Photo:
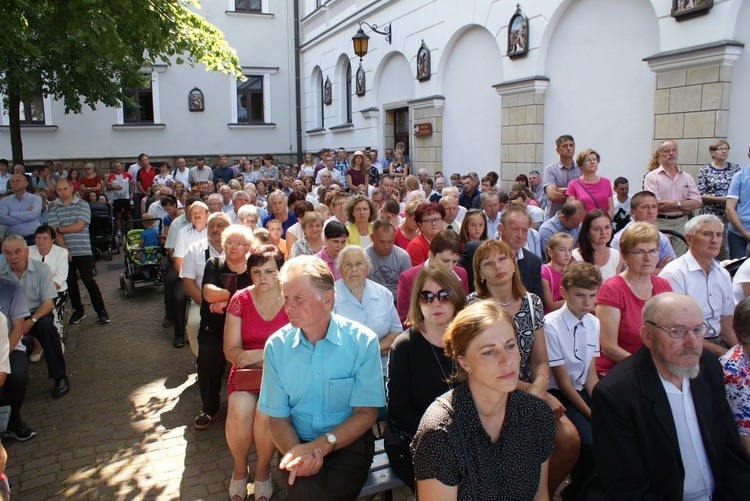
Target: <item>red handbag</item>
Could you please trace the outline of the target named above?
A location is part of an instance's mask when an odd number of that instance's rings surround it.
[[[259,392],[261,384],[263,370],[255,368],[244,368],[242,369],[235,369],[233,376],[234,389],[241,391]]]

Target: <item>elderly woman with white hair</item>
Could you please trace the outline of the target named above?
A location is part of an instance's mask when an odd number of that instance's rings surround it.
[[[394,340],[403,330],[394,303],[392,294],[387,288],[368,279],[369,265],[363,249],[358,246],[347,246],[338,255],[337,266],[342,278],[335,282],[335,296],[334,313],[361,323],[371,329],[378,337],[381,356],[381,363],[385,373],[388,352]]]
[[[257,208],[254,205],[248,204],[242,206],[239,210],[237,216],[237,223],[248,228],[253,232],[257,226],[259,216]]]
[[[320,213],[313,211],[304,214],[300,221],[304,237],[294,242],[290,250],[290,259],[302,255],[314,255],[322,250],[325,246],[323,238],[323,219]]]
[[[225,255],[211,258],[206,263],[202,286],[201,320],[198,337],[198,354],[196,362],[202,409],[194,420],[194,426],[200,430],[208,428],[220,409],[220,393],[226,361],[223,349],[223,339],[227,307],[234,293],[252,285],[248,270],[248,257],[253,241],[252,231],[242,225],[231,225],[223,231],[221,240]]]
[[[296,223],[297,219],[293,212],[289,210],[288,203],[287,205],[288,198],[286,194],[279,189],[268,194],[267,198],[268,208],[270,212],[263,222],[264,228],[268,221],[275,219],[282,223],[282,234],[281,238],[286,239],[286,230]],[[258,197],[260,197],[260,193],[258,193]]]

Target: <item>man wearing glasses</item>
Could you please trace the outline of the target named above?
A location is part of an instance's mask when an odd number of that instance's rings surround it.
[[[600,483],[594,489],[605,492],[612,500],[649,499],[750,499],[750,459],[742,450],[733,416],[726,399],[721,366],[716,358],[702,350],[703,338],[712,331],[703,321],[699,305],[689,296],[668,291],[655,296],[644,305],[640,330],[644,344],[636,353],[616,365],[594,389],[592,399],[592,425],[594,448]]]
[[[685,227],[685,234],[689,247],[688,253],[667,264],[659,275],[670,283],[673,291],[685,294],[695,299],[700,307],[704,321],[711,330],[703,341],[703,348],[717,356],[723,355],[728,348],[737,344],[737,339],[732,326],[733,311],[735,306],[732,294],[731,276],[715,259],[721,249],[723,233],[723,224],[716,215],[700,215],[690,220]]]

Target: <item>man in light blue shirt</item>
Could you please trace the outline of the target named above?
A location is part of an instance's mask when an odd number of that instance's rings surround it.
[[[572,237],[574,242],[574,246],[577,245],[579,230],[586,213],[582,204],[578,201],[571,201],[563,204],[558,212],[553,216],[545,221],[538,229],[541,242],[542,251],[546,253],[545,249],[547,240],[554,234],[560,232],[566,233]]]
[[[374,452],[374,438],[371,431],[378,409],[385,404],[377,336],[366,327],[332,314],[335,298],[333,277],[327,265],[315,256],[301,256],[287,262],[281,270],[280,279],[283,285],[286,312],[290,323],[268,339],[264,352],[264,371],[259,401],[259,411],[270,416],[270,432],[275,445],[284,454],[278,466],[288,477],[289,500],[304,493],[311,499],[355,499],[366,479]]]
[[[735,259],[746,256],[748,242],[750,239],[750,164],[733,175],[727,195],[726,208],[726,212],[727,218],[730,224],[728,231],[728,242],[730,254],[730,258]],[[750,158],[750,151],[747,156]]]
[[[40,198],[26,190],[28,184],[24,175],[15,174],[10,177],[10,183],[12,194],[5,197],[0,201],[0,224],[6,225],[6,235],[18,235],[24,238],[28,244],[34,244],[34,233],[39,224],[42,206],[42,202]]]

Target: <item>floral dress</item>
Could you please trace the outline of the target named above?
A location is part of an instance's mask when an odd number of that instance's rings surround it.
[[[700,194],[712,196],[726,197],[733,175],[740,170],[740,165],[727,162],[726,168],[722,169],[716,169],[712,164],[707,164],[701,167],[698,174],[697,184]],[[725,205],[717,203],[705,203],[701,205],[700,214],[710,214],[718,216],[726,225],[727,219],[725,213]]]
[[[738,428],[739,434],[743,436],[750,437],[750,362],[741,345],[736,345],[720,358],[724,373],[724,380],[727,398],[735,418]]]

